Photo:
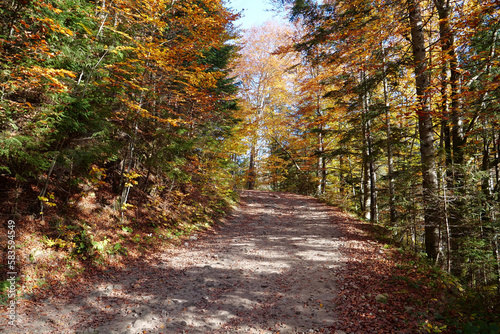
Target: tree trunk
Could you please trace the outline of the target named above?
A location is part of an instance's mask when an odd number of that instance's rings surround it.
[[[320,122],[318,132],[318,154],[319,156],[317,164],[317,177],[318,181],[317,188],[317,194],[320,195],[324,194],[326,187],[326,174],[327,176],[326,167],[326,159],[324,156],[325,150],[324,124]],[[322,117],[321,104],[321,95],[317,94],[316,97],[316,115],[319,119]]]
[[[370,170],[366,152],[366,150],[363,150],[363,159],[362,194],[362,217],[368,220],[371,220],[370,212],[371,202],[370,190],[371,188],[370,183],[369,170]]]
[[[421,159],[423,190],[424,217],[425,221],[425,247],[427,255],[431,260],[435,261],[437,257],[438,251],[440,217],[439,212],[439,204],[436,195],[438,188],[438,181],[436,169],[436,156],[434,144],[434,139],[433,126],[430,105],[429,86],[430,88],[429,71],[427,64],[428,60],[426,55],[424,34],[423,33],[423,24],[419,0],[407,0],[407,4],[409,16],[415,71],[415,81],[418,105],[417,112],[419,127],[420,149]]]
[[[326,166],[327,162],[326,163],[326,158],[323,157],[322,161],[321,172],[321,194],[324,194],[326,190],[327,174],[327,170]],[[324,152],[324,147],[323,150]]]
[[[324,194],[326,187],[326,160],[324,156],[325,147],[324,146],[324,139],[322,131],[323,131],[322,127],[320,128],[320,132],[318,135],[318,154],[319,156],[317,166],[317,176],[318,180],[317,189],[317,194],[320,195]]]
[[[367,121],[366,98],[364,91],[361,99],[362,105],[362,139],[363,143],[362,152],[363,172],[362,183],[362,197],[363,195],[362,204],[363,218],[367,219],[372,220],[371,211],[372,204],[371,200],[372,198],[371,193],[372,185],[371,187],[370,162],[370,156],[368,136],[368,132],[369,122]],[[364,74],[362,74],[362,82],[364,85]]]
[[[384,47],[382,42],[383,62],[383,83],[384,105],[386,121],[386,131],[387,143],[386,147],[387,153],[388,186],[389,202],[389,219],[392,227],[396,222],[395,196],[394,177],[393,155],[392,142],[392,133],[390,115],[390,109],[388,93],[387,70],[386,66],[385,51]]]
[[[369,215],[368,212],[368,207],[365,208],[366,212],[365,218],[370,220],[373,223],[378,221],[378,214],[377,197],[376,184],[375,163],[374,159],[372,138],[371,121],[371,116],[369,115],[370,107],[370,99],[368,89],[366,85],[366,74],[363,69],[361,81],[363,86],[362,106],[363,110],[363,125],[365,161],[365,196],[368,198],[364,200],[369,202]]]
[[[369,165],[370,171],[370,220],[373,224],[378,222],[378,209],[377,198],[378,196],[376,188],[376,179],[375,164],[371,147],[371,139],[370,142],[369,147],[370,161]]]
[[[463,118],[460,112],[459,89],[459,78],[460,74],[458,70],[458,61],[454,44],[454,35],[450,23],[450,15],[449,0],[434,0],[438,12],[439,20],[440,41],[443,54],[445,57],[445,69],[449,68],[450,77],[449,81],[450,85],[451,111],[451,131],[453,150],[453,163],[459,165],[463,164],[464,158],[463,145],[464,145],[463,122]],[[447,85],[446,81],[443,85]]]
[[[500,249],[499,244],[500,232],[499,234],[495,227],[494,230],[494,239],[493,237],[494,245],[494,254],[496,261],[497,281],[497,290],[499,295],[500,293]]]
[[[256,171],[255,165],[256,151],[255,145],[252,145],[250,152],[250,158],[248,171],[247,178],[247,189],[252,191],[255,187]]]
[[[463,117],[460,111],[459,92],[459,82],[458,61],[454,44],[454,35],[450,23],[450,5],[448,0],[434,0],[438,14],[439,20],[440,43],[443,55],[443,71],[446,71],[445,80],[442,84],[442,89],[444,92],[443,103],[448,105],[448,98],[450,99],[451,113],[449,113],[451,129],[448,124],[448,130],[446,142],[447,164],[447,169],[449,188],[453,190],[457,198],[451,208],[449,218],[450,220],[452,249],[456,255],[461,242],[460,239],[464,235],[463,212],[463,208],[465,204],[463,200],[464,176],[461,168],[464,162],[464,149],[465,139],[463,131]],[[448,97],[447,90],[448,83],[450,88]],[[459,273],[459,267],[454,272]],[[448,75],[449,70],[449,84],[447,79]],[[461,260],[456,262],[461,264]],[[451,143],[449,137],[449,136],[451,136]]]

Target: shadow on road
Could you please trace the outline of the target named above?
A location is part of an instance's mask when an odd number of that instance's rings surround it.
[[[242,192],[242,204],[215,233],[196,240],[170,254],[160,254],[154,259],[146,259],[125,270],[111,269],[101,276],[94,278],[95,282],[85,293],[78,295],[70,302],[61,305],[55,296],[46,300],[35,319],[21,319],[21,324],[13,333],[48,333],[57,328],[66,328],[68,332],[87,333],[275,333],[326,332],[336,321],[334,301],[339,270],[345,261],[338,248],[343,239],[336,225],[338,218],[333,209],[305,196],[254,191]]]

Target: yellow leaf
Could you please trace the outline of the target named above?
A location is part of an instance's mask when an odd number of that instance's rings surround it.
[[[81,26],[82,26],[85,31],[90,35],[92,35],[92,33],[84,24],[80,23],[77,23]]]

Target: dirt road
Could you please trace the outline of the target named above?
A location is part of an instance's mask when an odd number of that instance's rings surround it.
[[[183,246],[122,271],[110,270],[84,291],[67,302],[61,303],[56,296],[49,296],[25,317],[21,311],[19,327],[7,327],[5,333],[226,333],[303,333],[326,332],[337,320],[333,301],[337,292],[336,283],[341,267],[346,260],[339,250],[342,239],[335,222],[338,218],[332,209],[310,198],[296,195],[252,191],[242,193],[242,205],[229,216],[227,222],[214,233],[203,235],[194,235]]]

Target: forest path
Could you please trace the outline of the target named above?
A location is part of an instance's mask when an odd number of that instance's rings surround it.
[[[380,255],[375,242],[367,240],[353,242],[345,226],[354,223],[352,218],[309,197],[256,191],[243,191],[241,205],[227,219],[226,223],[211,232],[193,238],[181,247],[177,247],[122,270],[110,269],[83,287],[76,287],[72,297],[52,296],[31,305],[29,310],[19,310],[20,326],[7,328],[4,333],[230,333],[338,333],[331,328],[347,328],[339,325],[352,323],[349,319],[339,320],[335,310],[339,307],[338,293],[347,289],[343,281],[346,262],[357,260],[341,250],[351,241],[351,249],[360,243],[373,246],[367,253]]]

